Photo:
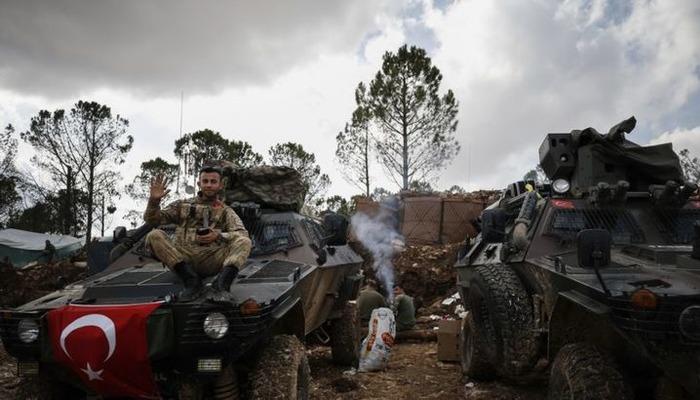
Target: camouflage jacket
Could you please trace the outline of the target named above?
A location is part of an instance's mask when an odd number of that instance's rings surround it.
[[[197,229],[204,227],[205,214],[208,214],[209,227],[220,232],[220,241],[234,241],[242,236],[249,240],[249,235],[241,220],[234,210],[220,200],[208,201],[199,196],[190,199],[174,201],[163,209],[160,208],[160,201],[149,201],[144,216],[145,223],[155,226],[166,224],[177,224],[175,241],[177,244],[190,246],[196,244],[195,238]]]

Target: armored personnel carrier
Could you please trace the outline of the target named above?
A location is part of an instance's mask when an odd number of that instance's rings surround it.
[[[639,146],[625,138],[637,123],[633,117],[613,127],[606,135],[591,128],[547,135],[539,149],[540,163],[552,184],[538,185],[534,182],[518,182],[505,189],[500,199],[481,213],[481,233],[464,248],[456,264],[459,289],[469,312],[462,329],[462,368],[473,379],[490,379],[498,376],[518,382],[532,379],[549,361],[549,399],[700,399],[700,202],[697,198],[697,184],[684,181],[679,161],[670,144]]]
[[[334,360],[343,364],[354,364],[359,352],[359,326],[354,302],[361,282],[361,258],[345,244],[345,225],[337,223],[339,215],[328,215],[324,223],[299,214],[305,190],[297,171],[281,167],[260,167],[242,170],[223,163],[226,186],[224,201],[235,209],[244,222],[253,242],[252,253],[228,292],[215,292],[209,286],[211,278],[205,280],[205,287],[196,300],[184,302],[176,297],[183,287],[181,281],[158,261],[144,244],[145,235],[154,227],[146,226],[130,231],[118,227],[115,231],[109,266],[91,266],[91,270],[104,270],[55,292],[12,310],[0,312],[0,335],[7,351],[17,359],[19,373],[27,378],[17,397],[60,399],[90,396],[143,398],[218,399],[271,399],[276,398],[305,399],[309,397],[310,372],[302,340],[312,333],[331,345]],[[174,227],[160,226],[167,232],[174,232]]]

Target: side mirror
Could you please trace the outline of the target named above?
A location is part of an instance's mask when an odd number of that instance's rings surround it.
[[[691,256],[696,259],[700,259],[700,221],[696,221],[694,225],[693,226],[694,232],[694,236],[692,244],[692,251]]]
[[[127,231],[125,227],[123,226],[119,226],[114,229],[113,234],[113,243],[118,243],[120,242],[127,237]]]
[[[481,230],[482,240],[486,243],[496,243],[505,241],[505,231],[507,219],[507,215],[504,210],[496,208],[497,209],[488,209],[483,211],[481,217]]]
[[[594,268],[608,266],[610,263],[611,257],[612,237],[608,230],[600,229],[587,229],[579,232],[577,236],[577,242],[578,262],[580,267],[585,268]]]

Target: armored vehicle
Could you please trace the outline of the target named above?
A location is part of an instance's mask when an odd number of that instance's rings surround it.
[[[144,244],[145,235],[155,227],[143,226],[134,230],[116,229],[110,263],[103,271],[15,309],[0,312],[0,334],[7,351],[17,359],[19,373],[28,379],[17,395],[45,398],[78,398],[82,396],[200,399],[275,398],[305,399],[309,398],[309,367],[302,341],[312,333],[331,345],[334,360],[343,364],[355,363],[359,349],[359,327],[354,303],[361,281],[361,258],[346,245],[343,219],[336,215],[327,215],[325,223],[299,214],[305,191],[297,171],[281,167],[259,167],[243,170],[224,165],[224,175],[227,180],[224,199],[243,220],[253,242],[252,253],[228,292],[217,292],[210,288],[211,278],[205,279],[205,287],[196,300],[186,302],[178,300],[182,282],[158,261]],[[174,226],[160,226],[167,232],[174,232]]]
[[[540,164],[552,184],[538,185],[533,181],[511,184],[497,201],[481,214],[480,234],[463,249],[456,264],[459,288],[469,313],[462,328],[462,368],[473,379],[489,379],[497,376],[518,382],[532,380],[549,364],[549,398],[554,399],[628,399],[633,398],[700,399],[700,224],[700,204],[695,183],[685,182],[679,160],[669,144],[642,147],[624,138],[637,124],[633,117],[613,127],[606,135],[591,128],[560,134],[548,134],[539,150]]]

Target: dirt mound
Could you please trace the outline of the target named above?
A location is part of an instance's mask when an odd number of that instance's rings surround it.
[[[446,245],[419,245],[409,246],[393,260],[397,282],[402,285],[407,294],[415,298],[417,309],[421,305],[427,305],[450,294],[456,284],[456,273],[454,265],[460,244],[450,244]]]
[[[451,295],[455,292],[456,280],[456,271],[453,266],[456,260],[457,253],[461,244],[449,244],[445,245],[409,245],[392,259],[396,282],[402,285],[407,294],[413,297],[417,309],[430,305]],[[375,272],[372,268],[372,255],[358,243],[353,243],[353,247],[364,258],[363,269],[365,276],[376,280]]]

